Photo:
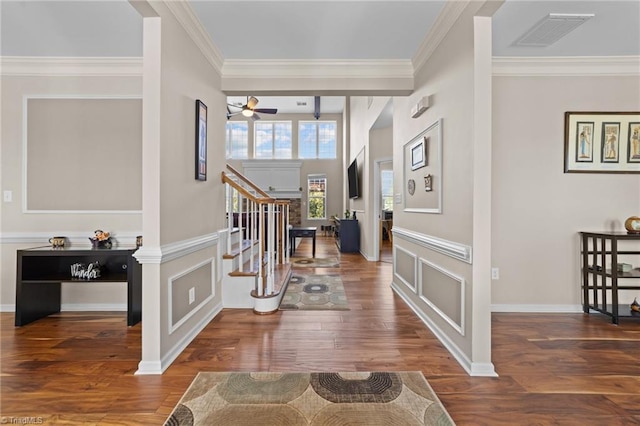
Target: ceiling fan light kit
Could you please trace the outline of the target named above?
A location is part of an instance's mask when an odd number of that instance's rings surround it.
[[[255,113],[277,114],[277,108],[255,108],[259,101],[258,99],[252,96],[248,96],[247,100],[245,105],[233,104],[227,104],[227,111],[226,115],[228,120],[234,115],[241,114],[246,117],[256,120],[261,118]],[[235,112],[231,112],[230,107],[235,108],[240,110]]]

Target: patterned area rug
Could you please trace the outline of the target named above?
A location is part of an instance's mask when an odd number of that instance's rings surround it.
[[[421,372],[296,373],[219,373],[201,372],[196,377],[166,422],[165,426],[205,426],[213,425],[236,426],[259,425],[287,426],[310,425],[364,425],[371,426],[454,425],[453,421],[440,402]]]
[[[339,275],[303,275],[294,273],[291,277],[285,293],[281,301],[279,310],[349,310],[346,296],[343,284]]]
[[[293,267],[300,267],[323,268],[334,268],[339,267],[339,262],[337,258],[299,258],[291,257],[290,261]]]

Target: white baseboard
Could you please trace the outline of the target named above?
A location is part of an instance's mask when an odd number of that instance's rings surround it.
[[[147,361],[143,360],[139,362],[138,369],[135,373],[135,375],[161,375],[186,348],[191,342],[209,323],[216,315],[222,311],[222,303],[217,304],[209,314],[204,318],[172,348],[163,356],[161,360]]]
[[[579,313],[583,312],[582,305],[558,304],[559,305],[551,304],[491,304],[491,312],[506,313]]]
[[[396,294],[405,302],[431,331],[452,355],[465,371],[471,376],[494,377],[498,376],[492,363],[481,363],[473,362],[467,356],[430,318],[408,297],[402,292],[402,288],[392,282],[391,287]]]

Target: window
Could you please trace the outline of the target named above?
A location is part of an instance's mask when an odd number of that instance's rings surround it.
[[[381,170],[381,182],[382,204],[382,210],[390,211],[393,210],[393,170]]]
[[[254,158],[277,159],[292,159],[292,125],[290,121],[261,121],[254,123],[255,129],[255,145]]]
[[[226,124],[226,159],[248,159],[248,121],[228,121]]]
[[[299,128],[298,157],[304,159],[336,159],[336,145],[337,123],[334,121],[299,121]]]
[[[325,175],[308,175],[308,206],[307,219],[326,219],[326,184],[327,180]]]

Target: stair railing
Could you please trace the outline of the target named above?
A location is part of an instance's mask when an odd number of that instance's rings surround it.
[[[256,285],[255,294],[259,297],[268,297],[274,294],[274,278],[276,265],[289,262],[289,200],[276,200],[231,166],[227,165],[228,172],[222,171],[221,178],[226,187],[227,228],[228,228],[226,245],[228,254],[232,251],[232,234],[236,226],[240,235],[238,259],[239,263],[239,272],[244,272],[245,264],[244,244],[249,244],[249,263],[251,270],[246,272],[257,272],[259,278]],[[258,250],[254,249],[255,241],[258,241]],[[257,262],[257,270],[254,269]]]

